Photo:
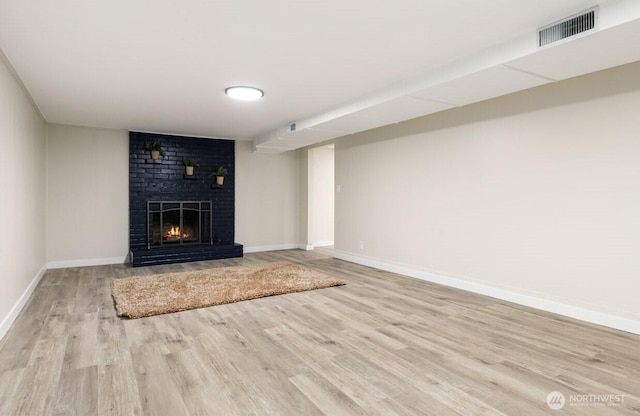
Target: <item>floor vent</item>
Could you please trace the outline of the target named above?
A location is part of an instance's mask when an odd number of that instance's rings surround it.
[[[538,34],[538,46],[542,47],[561,40],[569,38],[596,28],[597,8],[595,8],[590,10],[568,18],[548,26],[539,29]]]

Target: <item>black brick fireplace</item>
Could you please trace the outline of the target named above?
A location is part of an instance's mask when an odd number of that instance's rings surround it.
[[[134,132],[130,132],[129,151],[130,239],[132,266],[141,266],[238,257],[243,256],[243,246],[234,242],[235,166],[235,154],[233,141]],[[144,144],[151,139],[160,142],[166,155],[154,161]],[[209,177],[210,173],[221,166],[229,170],[222,185],[216,185],[215,177]],[[200,166],[195,167],[193,176],[185,175],[184,158],[196,158]]]

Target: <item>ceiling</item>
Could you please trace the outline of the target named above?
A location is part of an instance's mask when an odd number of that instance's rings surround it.
[[[52,123],[186,135],[253,140],[258,151],[279,152],[502,95],[640,59],[640,0],[404,0],[391,2],[387,0],[211,0],[207,1],[149,0],[76,1],[66,0],[0,0],[0,47],[46,121]],[[538,28],[599,4],[599,27],[590,34],[546,48],[535,47]],[[237,102],[226,97],[223,90],[230,85],[254,85],[266,91],[263,99],[256,102]]]

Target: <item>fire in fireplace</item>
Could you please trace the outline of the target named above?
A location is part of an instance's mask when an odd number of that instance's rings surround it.
[[[211,201],[147,201],[147,244],[149,249],[165,246],[196,244],[213,244],[212,235]]]

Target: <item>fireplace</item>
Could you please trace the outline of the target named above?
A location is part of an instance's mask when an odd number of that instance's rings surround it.
[[[243,245],[235,242],[235,143],[231,140],[226,140],[165,135],[152,133],[130,132],[129,139],[129,237],[130,261],[134,267],[234,258],[243,256]],[[166,155],[154,161],[145,146],[148,140],[157,140],[161,142]],[[182,159],[197,156],[199,164],[193,175],[186,176]],[[217,186],[208,174],[224,166],[228,173],[222,186]]]
[[[212,201],[147,201],[147,248],[149,249],[173,246],[213,244],[212,233]]]

